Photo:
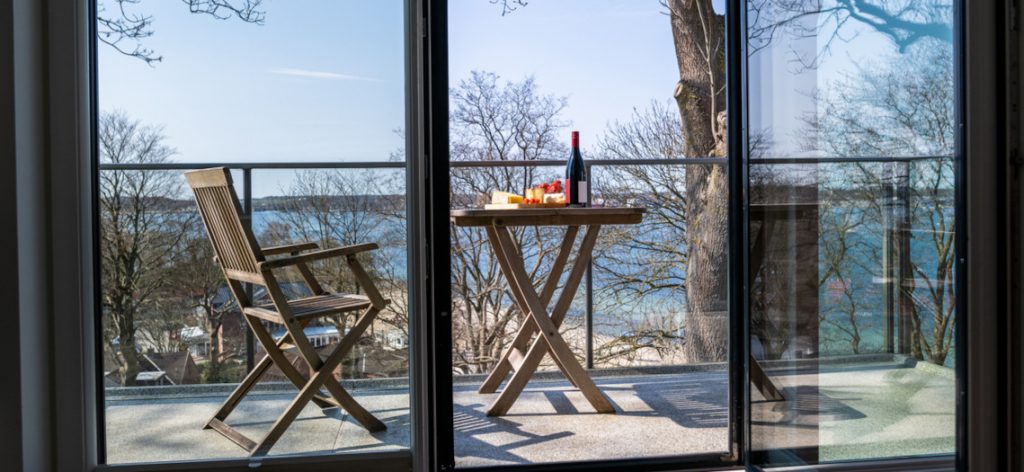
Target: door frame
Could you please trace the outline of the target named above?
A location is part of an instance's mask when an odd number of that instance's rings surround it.
[[[429,273],[427,287],[430,297],[423,327],[430,338],[423,344],[430,347],[428,369],[432,372],[429,407],[434,422],[429,424],[433,437],[427,449],[430,456],[426,463],[433,471],[455,470],[453,405],[451,287],[449,210],[449,153],[448,0],[420,0],[420,60],[422,104],[420,111],[423,161],[427,163],[424,174],[423,201],[429,207],[424,209]],[[748,398],[746,297],[746,283],[731,275],[728,285],[730,349],[729,368],[729,452],[591,461],[457,468],[461,471],[645,471],[734,468],[742,464],[746,454],[745,406]],[[729,274],[746,274],[746,236],[745,182],[740,179],[746,172],[738,155],[727,163],[730,182],[729,209]],[[736,60],[743,45],[742,0],[727,0],[727,69],[739,71],[743,64]],[[728,141],[731,149],[743,149],[742,114],[736,106],[737,113],[729,113]],[[732,106],[739,103],[741,90],[746,87],[740,73],[727,74],[728,103]]]
[[[19,178],[15,198],[0,202],[8,214],[25,214],[30,221],[19,219],[17,229],[41,245],[37,248],[19,246],[40,269],[18,283],[26,297],[45,301],[41,306],[17,309],[20,321],[36,320],[18,347],[22,361],[38,367],[38,375],[19,378],[12,394],[27,392],[41,400],[31,411],[4,413],[35,419],[36,431],[20,431],[21,440],[32,440],[31,451],[13,455],[54,470],[248,470],[247,463],[240,461],[127,466],[97,466],[97,429],[93,335],[93,262],[90,112],[91,114],[88,0],[51,0],[24,3],[0,17],[0,26],[35,25],[44,41],[11,40],[22,49],[12,73],[39,79],[2,83],[25,101],[5,112],[39,147],[16,150]],[[1006,2],[973,2],[962,10],[963,103],[961,137],[966,158],[962,202],[965,208],[963,243],[965,291],[959,302],[965,309],[958,341],[965,348],[956,361],[964,369],[958,372],[958,466],[975,470],[1003,470],[1012,448],[1007,446],[1005,433],[1008,429],[1006,375],[1013,366],[1005,356],[1012,331],[999,332],[1009,323],[1007,271],[1006,185],[1017,165],[1008,161],[1007,136],[1003,92],[1006,65],[1000,53],[1004,51]],[[451,439],[450,385],[450,349],[437,356],[439,345],[425,344],[416,349],[414,382],[424,382],[414,401],[419,408],[413,430],[415,470],[451,470]],[[448,294],[433,287],[435,296],[418,317],[422,328],[412,336],[450,342],[450,324],[434,322],[433,312],[442,316]],[[442,183],[433,161],[447,167],[447,147],[434,142],[422,146],[425,165],[416,176]],[[445,0],[408,0],[416,5],[421,39],[428,30],[447,27],[431,6],[446,5]],[[343,458],[319,457],[301,458],[302,466],[288,464],[288,459],[263,464],[273,470],[327,470],[344,462]],[[431,62],[428,51],[447,47],[442,35],[441,41],[409,40],[417,44],[415,61],[422,75]],[[410,90],[445,92],[433,95],[436,116],[447,116],[446,86],[417,83]],[[447,241],[447,218],[434,214],[424,221],[434,241]],[[857,470],[856,464],[829,465],[829,470]],[[426,95],[415,95],[418,110],[426,110]],[[631,469],[655,470],[655,464],[632,463]],[[566,470],[592,468],[594,463],[563,466]],[[418,136],[437,131],[411,126]],[[60,389],[51,380],[68,372]],[[447,249],[434,247],[432,254],[447,257]],[[426,278],[437,275],[433,264],[425,274]],[[438,390],[433,379],[450,388]],[[420,365],[442,369],[420,370]],[[741,441],[750,433],[745,426]],[[967,313],[986,313],[975,318]],[[443,408],[447,396],[450,410]]]

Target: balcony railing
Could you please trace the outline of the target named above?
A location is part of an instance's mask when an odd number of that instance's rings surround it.
[[[798,158],[757,158],[748,160],[751,166],[832,165],[882,165],[884,176],[877,181],[882,185],[878,190],[885,212],[882,223],[884,230],[882,269],[884,275],[884,352],[905,354],[911,351],[909,307],[895,281],[913,272],[909,264],[909,248],[913,223],[912,196],[909,185],[913,162],[951,159],[947,156],[917,156],[910,157]],[[399,161],[361,161],[357,162],[217,162],[195,163],[100,163],[100,171],[177,171],[214,167],[224,167],[241,172],[241,200],[243,212],[243,222],[251,228],[253,212],[253,170],[345,170],[404,169],[407,163]],[[668,166],[725,165],[729,160],[725,158],[710,157],[678,159],[592,159],[587,161],[589,176],[592,169],[631,166]],[[585,366],[589,369],[594,368],[594,330],[593,263],[591,263],[585,278],[584,330],[585,334]],[[557,167],[565,166],[562,160],[521,160],[511,161],[489,160],[485,161],[453,161],[449,164],[453,169],[514,167],[518,168]],[[246,330],[246,366],[254,365],[254,345],[251,332]],[[903,256],[893,259],[894,248],[903,248],[898,252]]]

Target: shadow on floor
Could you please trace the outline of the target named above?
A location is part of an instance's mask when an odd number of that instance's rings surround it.
[[[667,418],[679,425],[690,429],[711,428],[723,428],[728,426],[729,413],[728,404],[728,382],[724,375],[720,379],[716,376],[698,381],[678,379],[644,383],[640,382],[623,385],[600,385],[601,390],[615,403],[615,398],[630,395],[634,396],[642,402],[644,406],[630,405],[626,400],[615,405],[617,413],[622,416]],[[619,404],[628,404],[624,408]]]
[[[853,420],[865,418],[863,413],[847,405],[844,401],[856,401],[856,398],[838,399],[821,392],[817,386],[798,386],[783,389],[784,401],[761,401],[752,403],[751,407],[752,423],[760,425],[775,425],[784,424],[789,426],[818,428],[820,423]]]
[[[522,424],[504,417],[488,417],[483,410],[485,405],[478,404],[454,404],[454,413],[455,445],[457,451],[486,451],[486,455],[469,453],[464,457],[477,457],[482,459],[512,463],[534,463],[537,458],[525,458],[509,452],[517,448],[534,445],[567,437],[575,434],[569,431],[540,435],[522,430]],[[497,444],[484,440],[488,435],[494,441],[513,439],[510,441]],[[565,408],[563,401],[557,403]]]

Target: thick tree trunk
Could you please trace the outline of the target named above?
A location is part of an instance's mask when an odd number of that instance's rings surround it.
[[[727,234],[728,185],[725,166],[693,165],[685,167],[688,263],[686,276],[687,312],[685,322],[685,353],[689,362],[724,361],[728,352],[728,305],[727,294],[728,257]],[[675,93],[680,112],[687,157],[725,156],[724,140],[725,69],[724,17],[714,13],[711,0],[669,0],[668,4],[680,78]]]

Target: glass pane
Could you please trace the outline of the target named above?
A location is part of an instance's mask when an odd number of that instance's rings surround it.
[[[750,232],[752,391],[751,420],[752,449],[756,462],[770,464],[811,463],[953,453],[955,449],[955,332],[957,324],[955,276],[955,75],[953,48],[953,4],[949,1],[794,2],[778,0],[749,0],[748,9]]]
[[[409,447],[407,240],[404,141],[401,130],[405,122],[404,2],[396,0],[357,3],[325,1],[125,2],[102,0],[97,9],[100,166],[99,181],[103,342],[106,457],[110,464],[247,457],[250,453],[214,429],[203,428],[250,373],[264,372],[233,411],[217,418],[253,441],[260,441],[285,411],[310,373],[309,362],[299,350],[282,346],[287,367],[262,363],[269,350],[253,332],[265,332],[271,341],[285,342],[285,319],[275,317],[282,299],[312,301],[327,312],[291,309],[301,324],[294,328],[324,363],[341,344],[346,351],[326,381],[345,388],[319,389],[321,398],[305,405],[269,450],[269,455],[350,453],[402,449]],[[265,284],[228,283],[221,262],[230,259],[214,249],[183,171],[217,165],[230,167],[242,225],[262,248],[309,241],[323,249],[372,242],[380,246],[357,257],[373,284],[390,303],[369,323],[357,324],[368,292],[343,257],[310,262],[306,274],[294,267],[275,271],[279,296]],[[329,401],[347,403],[346,391],[387,429],[370,432],[346,409],[335,408]],[[209,217],[214,233],[231,219]],[[265,310],[242,312],[254,304]]]
[[[583,247],[584,227],[575,236],[566,267],[558,268],[558,256],[572,220],[543,225],[534,210],[516,225],[496,227],[497,234],[507,234],[512,245],[495,244],[485,228],[456,222],[452,225],[453,354],[456,463],[458,467],[699,455],[719,456],[729,450],[728,227],[727,159],[724,147],[724,5],[720,2],[553,1],[539,2],[449,1],[449,63],[451,122],[451,207],[456,210],[483,208],[498,190],[523,196],[538,184],[566,179],[572,131],[579,130],[591,206],[604,209],[645,208],[642,222],[601,225],[590,262],[563,312],[558,311],[560,290],[573,285],[571,265]],[[561,364],[573,376],[571,363],[583,367],[585,380],[572,384],[537,336],[534,319],[517,302],[518,290],[539,298],[551,273],[559,283],[553,297],[540,305],[559,327],[556,342],[563,342],[571,357]],[[497,255],[510,246],[510,266],[521,260],[528,282],[512,284]],[[596,414],[602,401],[585,397],[591,380],[615,414]],[[678,17],[695,18],[703,10],[709,23],[679,21]],[[549,188],[541,193],[559,195],[562,189]],[[540,363],[527,361],[533,348]],[[504,209],[498,219],[520,210]]]

